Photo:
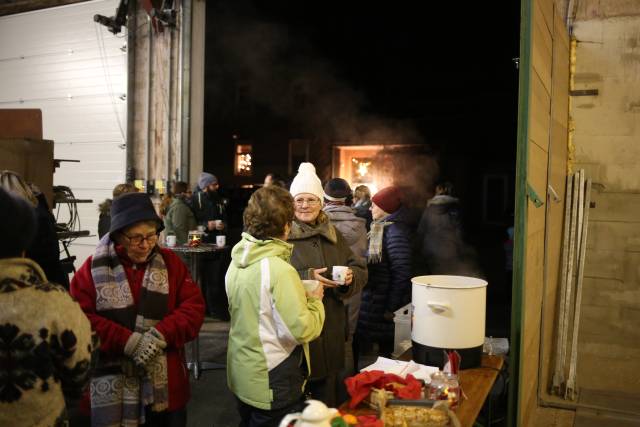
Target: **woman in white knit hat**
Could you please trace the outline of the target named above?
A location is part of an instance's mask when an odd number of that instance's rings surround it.
[[[354,255],[344,238],[331,224],[326,214],[322,211],[323,187],[312,163],[302,163],[291,185],[290,191],[294,199],[295,217],[288,240],[294,245],[291,262],[302,278],[319,280],[326,287],[323,300],[326,316],[324,326],[320,337],[310,343],[311,371],[309,385],[312,397],[323,401],[332,408],[339,404],[338,398],[346,397],[343,382],[338,379],[338,374],[343,370],[345,357],[344,344],[346,339],[347,321],[344,300],[360,291],[367,282],[367,274],[366,265],[362,258]],[[334,266],[344,266],[348,268],[344,283],[331,280]]]

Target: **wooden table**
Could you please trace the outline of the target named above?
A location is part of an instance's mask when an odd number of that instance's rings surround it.
[[[472,427],[479,414],[496,379],[503,365],[504,361],[503,356],[491,356],[483,354],[480,368],[461,370],[459,375],[460,383],[467,398],[463,400],[454,411],[463,427]],[[341,411],[351,413],[355,415],[375,414],[374,410],[363,407],[359,407],[354,410],[348,409],[348,402],[339,407]],[[403,360],[411,360],[411,350],[408,350],[398,359]]]

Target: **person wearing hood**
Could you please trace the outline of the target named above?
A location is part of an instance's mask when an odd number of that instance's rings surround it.
[[[453,185],[449,182],[441,182],[436,185],[434,197],[428,201],[418,227],[418,237],[422,243],[421,254],[430,274],[467,275],[476,277],[480,274],[474,250],[464,242],[460,204],[459,199],[453,196]]]
[[[276,186],[268,186],[254,192],[243,215],[245,231],[240,242],[232,249],[232,262],[227,272],[225,280],[231,317],[227,358],[227,384],[238,400],[238,408],[241,418],[241,426],[277,426],[285,414],[302,410],[304,386],[311,369],[308,343],[320,335],[325,316],[322,300],[325,291],[321,285],[311,292],[306,292],[296,271],[289,263],[293,247],[286,242],[294,215],[293,199],[287,191]]]
[[[356,216],[356,210],[352,206],[352,191],[347,181],[341,178],[334,178],[326,183],[324,189],[324,196],[325,204],[323,210],[329,218],[332,225],[342,234],[354,255],[366,260],[367,242],[366,219]],[[343,302],[347,305],[348,319],[348,338],[345,349],[347,369],[350,370],[353,366],[352,339],[356,329],[358,316],[360,308],[361,292],[357,292]]]
[[[224,234],[224,230],[228,227],[228,217],[227,213],[228,203],[228,199],[222,197],[219,192],[219,182],[216,176],[207,172],[202,172],[199,177],[197,191],[192,195],[191,206],[195,214],[198,224],[205,226],[206,234],[203,240],[209,243],[215,243],[216,236],[220,234]]]
[[[362,293],[362,300],[355,340],[361,349],[365,343],[378,343],[380,356],[390,357],[393,350],[395,325],[393,320],[394,312],[408,303],[411,298],[411,260],[410,229],[407,224],[406,211],[402,205],[400,188],[391,186],[378,191],[372,198],[372,223],[369,235],[368,258],[369,281]]]
[[[112,200],[122,195],[122,194],[138,192],[138,189],[130,183],[117,184],[112,191],[112,199],[105,199],[99,206],[98,235],[100,239],[109,232],[111,219],[110,213],[112,202]]]
[[[66,425],[72,399],[82,394],[89,377],[91,355],[95,347],[92,341],[91,326],[80,307],[61,285],[49,282],[45,274],[38,264],[24,255],[37,233],[36,213],[32,204],[0,187],[0,405],[0,426],[43,426]]]
[[[177,245],[187,244],[189,231],[196,229],[197,223],[195,216],[188,202],[188,197],[186,193],[188,189],[188,183],[179,181],[173,184],[173,195],[171,203],[168,208],[164,218],[165,232],[166,235],[175,235]]]
[[[186,426],[186,406],[190,396],[189,380],[184,357],[186,343],[196,338],[204,319],[204,302],[201,292],[191,278],[186,266],[173,251],[157,246],[158,238],[163,226],[148,195],[141,193],[128,193],[115,198],[111,208],[111,224],[109,232],[98,243],[94,255],[88,258],[74,276],[71,285],[71,294],[79,303],[101,341],[98,365],[92,373],[91,386],[82,406],[87,416],[90,412],[92,427],[119,425],[154,425]]]
[[[338,397],[344,395],[344,384],[338,381],[338,376],[345,366],[345,343],[347,339],[348,329],[345,300],[358,293],[367,282],[366,264],[362,258],[353,253],[344,237],[330,222],[327,214],[322,211],[324,193],[322,185],[311,163],[302,163],[291,185],[290,192],[294,199],[295,217],[288,240],[294,245],[291,262],[302,278],[318,280],[326,287],[323,300],[326,313],[326,319],[321,336],[310,344],[311,362],[311,376],[309,384],[312,397],[322,401],[331,407],[339,404]],[[333,266],[347,266],[346,282],[340,284],[326,277],[333,277]]]

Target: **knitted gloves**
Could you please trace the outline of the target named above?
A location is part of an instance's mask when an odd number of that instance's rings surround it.
[[[167,345],[162,334],[154,328],[151,328],[143,334],[137,332],[133,332],[126,343],[124,350],[124,354],[128,356],[139,366],[144,366],[158,355]]]

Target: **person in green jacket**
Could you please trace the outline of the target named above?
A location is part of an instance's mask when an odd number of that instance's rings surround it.
[[[325,318],[323,302],[324,287],[319,285],[313,293],[306,293],[297,271],[289,263],[293,247],[286,242],[294,215],[293,200],[287,190],[274,186],[258,189],[251,197],[243,215],[245,230],[240,241],[232,250],[232,261],[225,278],[231,321],[227,358],[227,376],[229,389],[236,395],[242,426],[277,426],[285,414],[302,410],[304,386],[310,373],[309,342],[320,336]]]
[[[179,181],[174,184],[173,189],[173,199],[164,218],[165,232],[167,236],[172,234],[176,236],[176,244],[182,245],[187,243],[189,231],[197,229],[197,224],[195,215],[187,202],[188,198],[187,193],[189,189],[187,183]]]

